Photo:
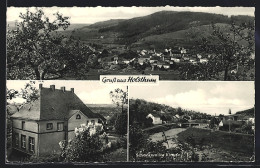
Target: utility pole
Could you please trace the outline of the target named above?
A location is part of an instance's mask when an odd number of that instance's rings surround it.
[[[231,109],[229,109],[229,134],[231,132],[230,125],[230,119],[231,121],[230,117],[231,113]]]

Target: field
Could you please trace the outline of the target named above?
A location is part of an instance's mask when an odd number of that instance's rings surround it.
[[[194,128],[188,128],[187,130],[179,133],[177,139],[182,142],[187,141],[188,138],[191,137],[194,139],[194,143],[198,146],[201,146],[204,153],[207,153],[210,161],[248,161],[252,160],[252,156],[254,155],[254,136],[245,134],[241,134],[231,133],[219,131],[211,132],[211,130],[202,129]],[[207,145],[207,148],[203,148],[203,146],[206,147]]]
[[[107,119],[111,117],[115,114],[117,113],[121,113],[122,111],[121,107],[118,107],[114,104],[87,104],[87,105],[94,113],[98,113],[102,115],[106,118],[107,118]],[[127,109],[126,105],[124,108]]]

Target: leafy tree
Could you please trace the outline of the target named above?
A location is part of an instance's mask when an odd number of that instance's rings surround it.
[[[69,141],[67,145],[63,140],[59,144],[62,149],[62,153],[61,155],[64,159],[65,161],[70,162],[91,162],[104,161],[104,151],[108,144],[107,137],[105,133],[101,134],[101,131],[94,129],[96,128],[88,127],[81,127],[83,128],[76,129],[75,132],[76,136],[70,141]]]
[[[210,121],[209,126],[211,129],[215,128],[215,126],[219,124],[220,121],[216,118],[214,117],[212,117]]]
[[[177,110],[177,114],[180,116],[184,115],[184,113],[181,107],[178,107]]]
[[[114,121],[114,125],[116,133],[120,135],[125,135],[127,132],[127,120],[128,122],[127,110],[124,110],[124,105],[128,103],[128,93],[119,88],[118,88],[109,93],[112,100],[119,108],[121,106],[122,113],[120,114],[115,114],[113,115],[117,118]]]
[[[124,105],[128,103],[128,93],[123,90],[123,89],[118,88],[116,89],[113,91],[112,91],[109,93],[111,98],[114,104],[115,103],[119,108],[121,105],[122,111],[123,114],[123,109]]]
[[[136,157],[138,151],[147,143],[147,138],[148,138],[147,136],[136,123],[132,123],[134,124],[130,125],[129,136],[129,140],[130,146],[129,144],[130,154],[130,159],[132,160],[136,160],[137,155]]]
[[[27,83],[26,83],[24,87],[19,91],[14,89],[10,89],[6,88],[6,98],[7,102],[6,109],[6,122],[7,128],[6,126],[7,132],[7,139],[8,139],[7,143],[7,147],[9,147],[11,141],[12,135],[12,123],[10,118],[14,113],[19,111],[20,107],[24,105],[24,103],[26,103],[37,100],[39,98],[39,94],[38,90],[35,86],[35,81],[31,81]],[[15,100],[15,98],[17,98],[20,97],[26,100],[23,104],[17,105],[18,104],[13,104],[9,101]]]
[[[184,79],[189,79],[206,80],[210,79],[221,80],[246,80],[251,79],[254,75],[249,74],[248,72],[250,68],[254,67],[254,59],[250,58],[254,52],[254,23],[249,21],[248,23],[242,23],[238,25],[233,22],[230,25],[222,27],[212,24],[212,32],[210,36],[206,38],[204,37],[199,41],[200,47],[201,52],[205,53],[209,55],[209,60],[207,63],[203,64],[183,66],[180,70]]]
[[[21,22],[16,24],[16,28],[7,30],[7,79],[49,79],[61,77],[70,70],[80,69],[78,66],[82,66],[83,58],[90,52],[88,47],[84,46],[73,40],[59,34],[57,30],[63,29],[67,29],[70,24],[69,17],[65,17],[59,13],[55,13],[55,20],[51,21],[44,13],[43,10],[36,8],[36,12],[31,12],[28,8],[26,13],[20,13]]]
[[[149,118],[147,118],[144,122],[145,127],[149,127],[153,126],[153,120],[150,116]]]
[[[115,130],[117,134],[121,135],[125,135],[127,132],[127,111],[125,108],[124,112],[118,115],[116,120],[115,121]]]

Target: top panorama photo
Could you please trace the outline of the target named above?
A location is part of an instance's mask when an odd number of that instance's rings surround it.
[[[7,29],[6,33],[7,43],[7,80],[34,80],[49,80],[53,79],[62,80],[99,80],[99,75],[159,75],[160,80],[209,80],[232,81],[255,81],[255,18],[254,13],[256,8],[250,7],[176,7],[167,6],[163,7],[78,7],[62,8],[58,7],[40,8],[25,8],[7,7]]]

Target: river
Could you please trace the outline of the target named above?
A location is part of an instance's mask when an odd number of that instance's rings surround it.
[[[177,138],[177,134],[187,129],[188,128],[174,128],[169,130],[168,130],[164,132],[167,138],[168,144],[166,143],[164,143],[164,146],[168,147],[166,148],[171,148],[176,146],[175,138]],[[150,138],[151,138],[153,142],[164,140],[165,137],[164,137],[162,132],[158,132],[160,133],[157,133],[150,135],[149,139]],[[168,145],[169,143],[169,147]]]

